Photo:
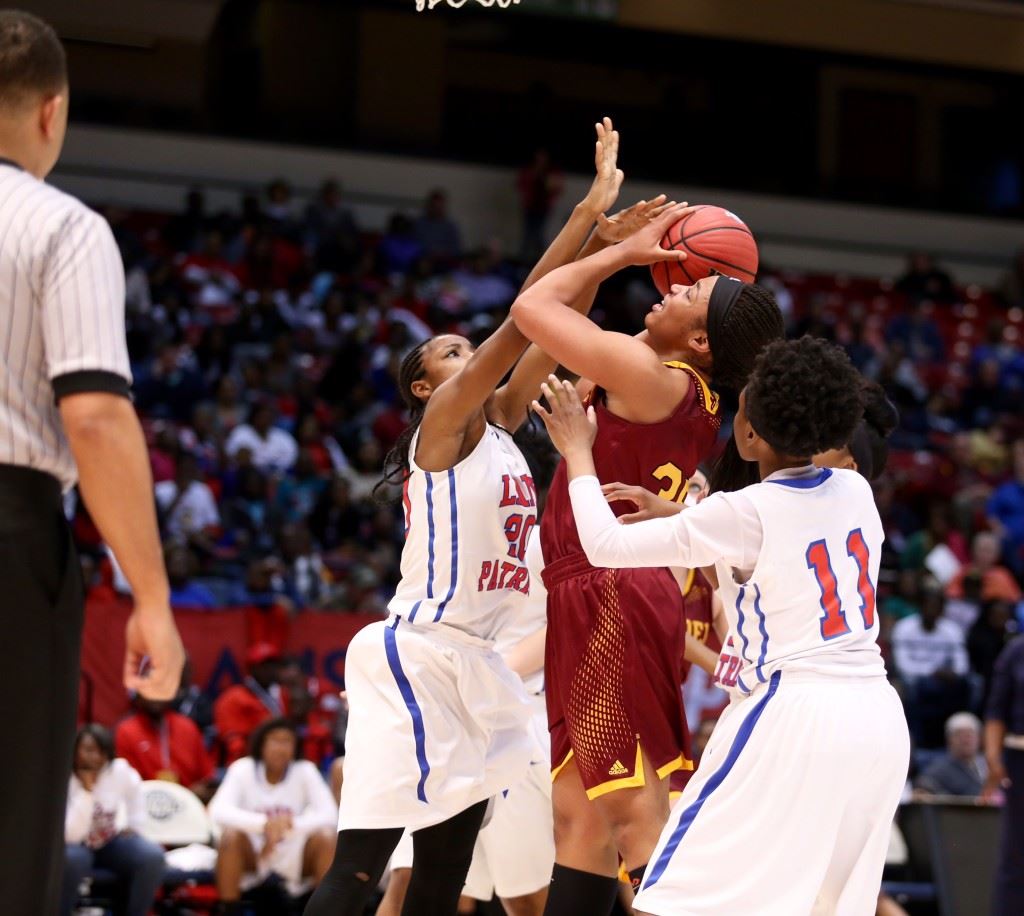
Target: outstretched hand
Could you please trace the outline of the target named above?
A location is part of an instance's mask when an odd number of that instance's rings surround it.
[[[614,128],[610,118],[606,117],[599,123],[595,124],[597,139],[595,145],[595,177],[591,187],[580,205],[596,217],[614,205],[624,178],[622,170],[616,167],[619,144],[619,134]]]
[[[574,385],[567,381],[561,381],[552,374],[547,382],[542,384],[542,391],[551,410],[546,410],[536,399],[532,403],[532,408],[545,424],[552,442],[561,454],[568,459],[590,455],[597,432],[596,417],[592,406],[585,411]]]
[[[632,503],[636,508],[636,512],[619,516],[620,524],[630,524],[655,518],[671,517],[676,515],[684,508],[680,504],[663,498],[642,487],[623,484],[618,482],[602,485],[602,492],[609,503],[622,501]]]
[[[666,195],[662,194],[650,201],[643,200],[608,217],[601,213],[597,217],[596,235],[608,244],[615,244],[633,235],[670,208],[676,205],[675,201],[666,201]]]
[[[649,265],[663,261],[681,261],[686,259],[685,252],[674,249],[663,249],[660,244],[661,240],[671,226],[696,209],[683,203],[661,208],[658,215],[650,220],[637,231],[619,244],[617,248],[630,264],[640,266]]]

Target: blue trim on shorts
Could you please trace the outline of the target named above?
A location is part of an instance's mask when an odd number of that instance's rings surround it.
[[[761,651],[759,657],[756,668],[756,673],[759,680],[763,683],[767,681],[762,672],[766,657],[768,642],[768,635],[766,629],[766,618],[760,607],[760,593],[759,588],[756,584],[754,585],[755,593],[754,609],[759,621],[759,629],[762,639]]]
[[[400,618],[396,617],[393,625],[385,626],[384,637],[387,660],[412,720],[417,759],[421,775],[417,787],[417,798],[426,804],[425,783],[430,771],[425,748],[425,733],[421,708],[417,701],[411,685],[403,670],[399,656],[395,634]]]
[[[452,598],[456,589],[458,573],[458,525],[457,496],[455,486],[456,481],[454,470],[450,468],[447,472],[449,488],[451,540],[451,579],[449,589],[445,597],[439,604],[433,622],[439,622],[445,609]]]
[[[669,839],[655,863],[648,871],[641,890],[645,890],[657,883],[664,873],[679,845],[712,792],[720,786],[731,770],[748,741],[764,709],[776,692],[780,681],[781,672],[777,671],[772,674],[769,686],[764,697],[760,699],[739,728],[726,757],[720,768],[710,777],[701,790],[698,796],[682,813]]]
[[[828,468],[823,468],[818,474],[813,477],[807,478],[790,478],[765,481],[765,483],[774,484],[796,489],[812,489],[826,482],[833,474],[832,470]]]
[[[435,528],[434,521],[432,492],[433,488],[432,476],[430,472],[424,472],[426,483],[426,495],[428,526],[428,566],[427,599],[434,599],[433,590],[435,557],[434,550]],[[422,603],[422,599],[417,601],[411,610],[408,618],[410,622],[414,622],[417,613]]]
[[[746,664],[750,661],[747,657],[747,650],[749,646],[749,640],[743,631],[744,616],[742,606],[745,596],[746,590],[746,586],[741,586],[738,592],[736,603],[736,608],[738,616],[737,631],[742,641],[742,646],[740,652],[742,661]]]

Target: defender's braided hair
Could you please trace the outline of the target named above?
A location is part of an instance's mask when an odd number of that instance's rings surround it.
[[[864,403],[864,415],[847,446],[857,465],[858,471],[869,480],[875,480],[885,469],[888,457],[888,439],[899,423],[899,412],[886,395],[884,390],[878,383],[864,380],[862,384],[862,399]]]
[[[822,339],[806,336],[796,341],[778,341],[769,345],[758,359],[746,389],[746,412],[754,431],[779,454],[795,458],[807,458],[830,449],[846,447],[863,416],[862,379],[844,351]]]
[[[717,325],[713,347],[712,382],[716,389],[729,389],[736,394],[744,388],[757,358],[767,344],[784,338],[784,325],[782,315],[773,293],[766,288],[753,284],[744,283]],[[758,481],[758,469],[755,463],[743,461],[731,436],[712,469],[709,479],[709,492],[730,491],[741,489]]]
[[[424,353],[430,340],[421,342],[404,357],[399,370],[398,388],[409,415],[409,422],[385,457],[382,478],[374,487],[373,493],[376,498],[380,490],[395,484],[400,485],[404,483],[410,472],[409,453],[411,444],[422,420],[425,410],[425,403],[415,396],[411,389],[412,384],[425,376]]]

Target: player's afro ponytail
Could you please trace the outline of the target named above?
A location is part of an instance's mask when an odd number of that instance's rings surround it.
[[[804,337],[794,341],[778,341],[769,345],[758,358],[746,388],[746,414],[755,431],[778,453],[795,458],[808,458],[822,451],[844,447],[849,443],[863,415],[862,378],[842,349],[818,338]]]

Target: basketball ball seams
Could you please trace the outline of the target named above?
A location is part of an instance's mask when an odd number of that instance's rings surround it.
[[[752,232],[746,226],[712,226],[687,234],[683,233],[685,238],[693,238],[711,232],[720,232],[735,231],[745,233],[753,238]]]
[[[698,205],[667,230],[659,243],[664,250],[682,251],[688,256],[686,260],[660,262],[664,267],[659,271],[655,264],[650,267],[651,276],[660,292],[665,296],[674,284],[690,285],[712,273],[719,273],[749,282],[755,281],[759,258],[757,244],[752,232],[733,212],[713,205]],[[702,251],[702,240],[709,247]]]

